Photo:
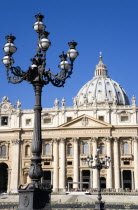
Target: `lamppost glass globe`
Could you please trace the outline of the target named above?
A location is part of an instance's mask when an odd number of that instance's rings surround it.
[[[3,46],[5,47],[3,48],[5,52],[7,55],[11,55],[16,52],[17,49],[13,43],[7,43]]]
[[[43,33],[42,31],[41,37],[42,37],[39,41],[39,48],[43,51],[47,51],[51,44],[51,43],[48,38],[49,32],[45,31]]]
[[[12,65],[14,62],[13,58],[8,55],[4,56],[2,60],[4,65],[7,67],[12,66]]]
[[[37,65],[35,64],[33,64],[29,67],[31,67],[31,69],[37,68]]]
[[[39,45],[40,49],[44,51],[47,51],[51,44],[51,42],[46,38],[42,38],[41,40],[40,38]]]
[[[33,29],[34,27],[34,29],[37,33],[41,33],[43,30],[44,32],[44,30],[46,27],[43,23],[42,21],[44,17],[44,16],[39,13],[40,14],[35,15],[36,21],[34,24]]]
[[[35,23],[33,27],[36,32],[39,33],[43,31],[44,31],[44,30],[46,26],[42,23],[44,22],[38,21],[36,22]]]
[[[69,59],[71,59],[69,60],[74,61],[79,54],[75,48],[77,45],[77,43],[73,41],[71,42],[70,42],[67,44],[71,47],[70,48],[67,53],[68,60]]]
[[[70,67],[70,63],[69,65],[68,61],[64,60],[66,61],[61,61],[59,66],[61,69],[62,70],[67,71]]]
[[[74,61],[78,55],[78,53],[76,49],[69,49],[67,53],[68,60],[69,59],[72,61]]]

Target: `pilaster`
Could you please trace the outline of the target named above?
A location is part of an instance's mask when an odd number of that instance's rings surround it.
[[[59,179],[60,189],[62,189],[64,192],[66,188],[65,184],[66,174],[66,170],[65,166],[66,156],[65,143],[65,139],[63,138],[61,139],[60,140],[60,153],[61,151],[60,156],[60,175]]]
[[[19,175],[20,167],[20,161],[19,154],[20,140],[16,139],[17,140],[12,140],[12,153],[11,158],[12,156],[11,169],[12,169],[11,172],[11,179],[10,188],[10,192],[15,193],[19,192],[17,191],[19,183],[19,179],[20,173]]]
[[[93,169],[93,188],[98,188],[98,171],[95,169]],[[92,137],[93,149],[93,156],[94,158],[96,154],[97,156],[97,144],[98,138],[94,137],[93,139]]]
[[[78,142],[79,138],[73,138],[74,144],[74,170],[73,168],[74,172],[74,175],[73,182],[79,182],[79,157],[78,146]],[[76,184],[73,184],[73,188],[78,188],[79,187],[78,183],[74,183]]]
[[[134,147],[134,178],[135,186],[135,190],[138,190],[138,137],[133,137]]]
[[[119,138],[115,137],[114,140],[114,170],[115,184],[115,190],[116,188],[117,192],[120,187],[120,168],[119,153]]]
[[[53,191],[58,191],[59,185],[59,139],[51,139],[53,140],[54,148],[54,165],[53,180]]]
[[[106,188],[108,188],[108,189],[113,187],[113,183],[112,168],[112,137],[108,137],[106,138],[107,152],[107,156],[111,158],[110,166],[108,170],[107,168],[107,175],[106,184]]]

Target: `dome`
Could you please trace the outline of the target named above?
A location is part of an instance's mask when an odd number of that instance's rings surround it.
[[[127,96],[123,88],[115,81],[110,78],[107,74],[108,70],[107,72],[106,66],[103,62],[102,60],[102,56],[100,54],[100,60],[95,70],[95,76],[82,87],[78,93],[76,97],[77,103],[78,106],[87,105],[109,103],[109,104],[124,105],[129,105],[129,101]]]

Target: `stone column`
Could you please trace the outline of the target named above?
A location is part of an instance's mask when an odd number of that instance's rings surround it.
[[[74,169],[73,167],[74,175],[73,182],[79,182],[79,159],[78,144],[78,138],[73,138],[74,142]],[[73,188],[79,188],[79,187],[78,183],[74,183],[76,184],[73,184]]]
[[[61,139],[60,142],[60,180],[59,178],[60,187],[64,192],[66,188],[65,184],[66,176],[66,171],[65,166],[66,158],[65,154],[66,156],[65,143],[65,139]]]
[[[16,139],[18,140],[12,140],[12,153],[11,158],[12,156],[11,163],[11,179],[10,190],[12,193],[16,193],[18,192],[17,188],[18,189],[19,176],[20,164],[19,152],[20,140]]]
[[[117,192],[120,187],[120,168],[119,153],[119,138],[115,137],[117,138],[114,138],[114,175],[115,179],[114,177],[115,181],[115,188]]]
[[[97,169],[93,169],[93,188],[98,188],[98,173]],[[94,158],[96,154],[97,156],[97,144],[98,138],[92,138],[93,146],[93,156]]]
[[[11,169],[8,168],[7,171],[8,169],[8,179],[7,192],[9,193],[11,188],[10,183],[11,185]]]
[[[121,188],[124,189],[124,185],[123,174],[123,170],[121,170]]]
[[[138,190],[138,137],[134,137],[133,139],[134,145],[133,143],[134,153],[134,178],[135,186],[135,190]]]
[[[132,190],[134,190],[134,173],[132,169],[131,171],[131,182]]]
[[[54,152],[53,150],[54,158],[54,165],[53,180],[53,189],[54,193],[56,191],[58,191],[59,185],[59,152],[58,139],[53,139],[54,147]]]
[[[82,179],[82,170],[80,170],[80,182],[84,181]],[[83,187],[82,183],[80,183],[80,189],[82,192],[82,187]]]
[[[90,187],[92,190],[93,186],[93,172],[91,168],[90,173]]]
[[[111,159],[111,161],[109,169],[107,169],[107,175],[106,184],[106,188],[108,188],[108,189],[113,187],[113,183],[112,172],[112,148],[111,147],[112,143],[112,139],[113,138],[109,137],[106,139],[107,153],[107,157],[108,155]]]

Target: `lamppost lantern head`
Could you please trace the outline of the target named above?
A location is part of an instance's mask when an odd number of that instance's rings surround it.
[[[101,164],[105,163],[104,162],[103,158],[100,159]]]
[[[79,54],[77,50],[74,48],[77,46],[77,42],[71,41],[73,42],[69,42],[68,44],[70,47],[70,48],[67,53],[68,60],[69,59],[71,59],[69,60],[74,61]]]
[[[86,159],[87,162],[89,163],[90,160],[89,155]]]
[[[94,159],[96,162],[98,158],[96,154]]]
[[[108,163],[112,162],[111,161],[110,157],[108,157]]]
[[[37,65],[35,64],[33,64],[29,67],[31,67],[31,69],[37,68]]]
[[[42,37],[39,42],[39,48],[43,51],[47,51],[51,44],[51,43],[48,38],[48,36],[50,33],[46,31],[45,31],[41,33],[41,37]]]
[[[7,67],[13,66],[12,65],[14,62],[13,58],[8,55],[7,55],[5,56],[4,56],[2,60],[4,65]]]
[[[7,43],[5,44],[3,50],[4,48],[4,50],[7,55],[11,55],[15,53],[17,49],[14,44],[14,40],[17,38],[14,36],[12,36],[12,34],[9,35],[5,37],[7,39]]]
[[[68,61],[61,61],[59,66],[61,69],[62,70],[67,71],[70,67],[70,63],[69,65]]]
[[[100,148],[97,148],[97,153],[101,152],[100,151]]]
[[[93,156],[90,160],[91,163],[93,163]]]
[[[37,68],[37,60],[34,58],[33,58],[29,60],[33,63],[32,64],[30,67],[32,69]]]
[[[33,27],[34,29],[37,33],[41,33],[43,30],[44,32],[44,30],[46,27],[43,23],[42,21],[44,17],[44,16],[39,13],[40,14],[35,15],[36,21]]]
[[[61,69],[62,70],[67,71],[70,67],[70,65],[66,59],[67,57],[66,53],[65,55],[63,51],[62,55],[58,56],[61,58],[61,62],[60,62],[59,66]]]

